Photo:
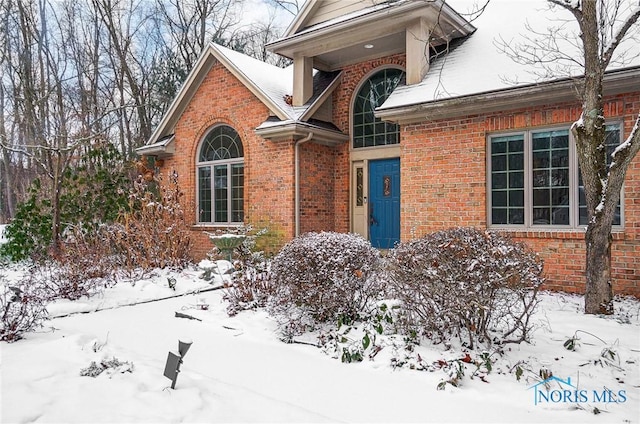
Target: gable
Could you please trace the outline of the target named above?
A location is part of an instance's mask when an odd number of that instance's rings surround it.
[[[351,64],[399,53],[406,53],[408,62],[407,71],[409,84],[417,83],[423,77],[428,65],[428,51],[455,39],[467,36],[475,31],[474,26],[442,0],[424,1],[397,0],[393,1],[364,0],[350,1],[323,1],[311,0],[304,5],[303,9],[284,37],[267,45],[269,50],[293,60],[301,84],[308,88],[310,76],[308,69],[312,66],[317,69],[329,71],[338,70]],[[298,104],[305,101],[308,96],[308,92],[293,100]],[[300,87],[299,83],[294,82],[294,88]]]
[[[330,21],[336,18],[356,13],[382,3],[392,3],[387,0],[352,0],[348,1],[342,0],[308,0],[304,5],[300,13],[298,14],[285,33],[285,38],[315,25]]]

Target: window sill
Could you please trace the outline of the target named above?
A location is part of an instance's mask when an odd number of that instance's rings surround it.
[[[489,227],[489,230],[500,233],[504,233],[514,238],[536,238],[559,239],[580,240],[584,240],[585,234],[585,228],[569,229],[553,229],[549,228],[533,229],[529,228],[527,229],[511,228]],[[621,228],[614,228],[612,231],[612,236],[613,240],[625,240],[625,231]]]
[[[199,223],[191,225],[191,229],[200,231],[215,230],[236,229],[243,226],[245,223],[236,223],[222,224],[224,223],[216,224],[208,224]]]

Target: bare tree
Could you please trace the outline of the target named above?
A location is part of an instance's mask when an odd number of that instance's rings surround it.
[[[621,44],[623,40],[637,33],[640,14],[640,3],[636,0],[548,0],[551,7],[558,7],[570,12],[572,18],[562,20],[556,28],[549,29],[547,33],[536,33],[523,45],[513,46],[503,40],[500,44],[513,59],[521,63],[539,65],[542,72],[536,75],[542,78],[557,77],[564,72],[569,73],[571,69],[582,68],[583,77],[576,79],[576,90],[582,103],[582,117],[572,125],[571,129],[576,145],[581,174],[584,184],[588,216],[585,238],[586,246],[586,273],[585,312],[589,314],[609,314],[613,313],[612,266],[612,236],[611,232],[615,214],[627,170],[640,149],[640,115],[626,140],[613,153],[612,158],[608,158],[605,146],[606,132],[604,110],[603,83],[607,68],[614,63],[622,65],[631,58]],[[566,24],[572,20],[578,25],[580,32],[575,38],[566,31]],[[582,56],[573,56],[571,50],[560,46],[568,44],[579,49]]]
[[[15,78],[12,82],[13,96],[13,117],[16,127],[17,142],[4,139],[2,144],[6,159],[6,152],[20,153],[28,162],[37,167],[50,183],[48,192],[52,207],[52,222],[53,245],[57,246],[60,229],[59,200],[62,174],[74,150],[74,144],[69,142],[70,131],[68,110],[64,95],[67,69],[63,52],[64,38],[52,39],[49,24],[56,18],[49,9],[46,1],[41,0],[37,2],[16,2],[14,11],[15,21],[11,33],[6,35],[17,48],[9,53],[5,64]]]
[[[295,16],[298,14],[300,9],[298,0],[268,0],[268,2],[272,4],[278,8],[282,9]]]
[[[291,64],[291,60],[271,52],[266,49],[267,44],[278,39],[282,32],[282,28],[278,26],[276,18],[275,10],[272,10],[265,20],[261,22],[254,22],[246,26],[239,28],[231,34],[227,42],[227,46],[264,62],[280,67],[284,67]]]
[[[166,36],[165,44],[168,50],[175,52],[180,61],[186,69],[190,70],[206,45],[212,41],[221,41],[228,37],[233,28],[240,20],[236,13],[237,7],[241,2],[230,0],[157,0],[156,4],[159,11],[160,19],[166,31],[163,31]]]

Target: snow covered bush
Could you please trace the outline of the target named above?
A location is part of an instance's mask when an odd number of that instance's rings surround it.
[[[64,256],[56,262],[49,261],[41,262],[30,269],[25,277],[28,284],[41,287],[49,300],[62,299],[76,300],[85,297],[90,297],[102,292],[104,288],[110,286],[115,283],[115,269],[107,269],[105,264],[101,262],[91,263],[85,258],[74,261],[72,257]]]
[[[244,226],[237,229],[235,233],[245,236],[244,241],[236,250],[237,258],[234,263],[234,271],[230,282],[225,289],[224,299],[229,303],[227,310],[228,315],[232,316],[243,310],[253,309],[266,306],[267,301],[273,294],[273,285],[270,280],[269,262],[262,251],[255,251],[257,238],[266,233],[266,228],[253,234],[251,226]],[[213,254],[221,254],[220,251]]]
[[[495,233],[468,228],[453,228],[428,235],[422,238],[402,243],[390,252],[387,258],[387,269],[392,296],[401,301],[403,316],[402,330],[408,334],[425,335],[436,342],[449,343],[451,336],[457,336],[471,349],[477,342],[486,343],[520,342],[527,340],[531,327],[530,318],[537,302],[536,298],[538,290],[543,281],[541,276],[543,265],[538,256],[523,245]]]
[[[133,363],[126,361],[121,361],[115,357],[111,359],[105,358],[101,360],[99,364],[94,361],[93,360],[87,368],[81,369],[80,376],[86,376],[96,378],[104,372],[111,378],[115,374],[132,373],[134,369]]]
[[[28,284],[24,280],[10,286],[0,282],[0,340],[10,342],[20,340],[25,332],[32,331],[42,325],[42,321],[46,318],[47,314],[46,306],[48,299],[46,294],[42,287],[38,285]]]
[[[63,236],[62,245],[55,262],[45,261],[38,264],[30,273],[35,281],[40,281],[50,292],[50,298],[63,298],[75,300],[83,296],[90,297],[115,282],[117,269],[105,229],[101,226],[89,231],[82,226],[68,227]]]
[[[108,232],[110,243],[119,259],[120,265],[131,271],[138,269],[147,270],[155,268],[184,268],[189,262],[189,251],[191,243],[190,234],[185,218],[185,211],[180,203],[183,195],[178,186],[178,178],[176,173],[171,173],[167,182],[163,182],[160,176],[157,181],[148,182],[141,176],[135,183],[129,194],[129,204],[128,211],[121,216]]]
[[[279,320],[283,334],[287,336],[303,332],[315,323],[336,322],[340,317],[354,321],[362,311],[373,301],[377,300],[381,293],[381,287],[377,278],[381,255],[365,239],[358,235],[329,232],[305,234],[289,242],[274,258],[271,265],[271,280],[274,286],[274,294],[268,305],[269,312]]]

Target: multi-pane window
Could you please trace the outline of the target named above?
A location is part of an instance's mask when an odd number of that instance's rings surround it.
[[[620,127],[617,125],[608,125],[606,128],[606,137],[605,142],[606,146],[607,164],[610,165],[612,160],[611,156],[616,147],[620,144],[621,138]],[[588,214],[586,204],[586,200],[582,178],[581,174],[579,172],[579,225],[587,225],[588,221]],[[621,225],[621,203],[619,200],[614,216],[613,225]]]
[[[569,131],[565,130],[558,131],[532,132],[532,191],[533,225],[569,225],[569,197],[570,193],[569,180]]]
[[[492,215],[494,224],[524,224],[525,220],[524,183],[524,135],[518,135],[495,137],[491,138],[491,175],[492,197]]]
[[[353,147],[357,148],[390,145],[399,143],[399,128],[397,124],[383,122],[374,116],[374,110],[384,102],[403,79],[405,75],[403,71],[399,69],[388,68],[377,72],[362,85],[355,98],[353,112]]]
[[[202,142],[198,157],[197,172],[198,190],[198,223],[222,224],[241,223],[244,218],[244,171],[243,146],[238,134],[233,128],[225,125],[220,125],[209,131]]]
[[[565,129],[530,131],[513,134],[492,136],[489,140],[489,176],[488,180],[490,200],[489,213],[489,224],[494,225],[509,225],[529,227],[559,226],[576,227],[586,224],[587,213],[583,187],[578,168],[575,147],[572,143],[569,130]],[[607,152],[610,161],[610,154],[620,142],[620,129],[618,125],[608,125],[607,130]],[[613,225],[620,225],[620,205]]]

